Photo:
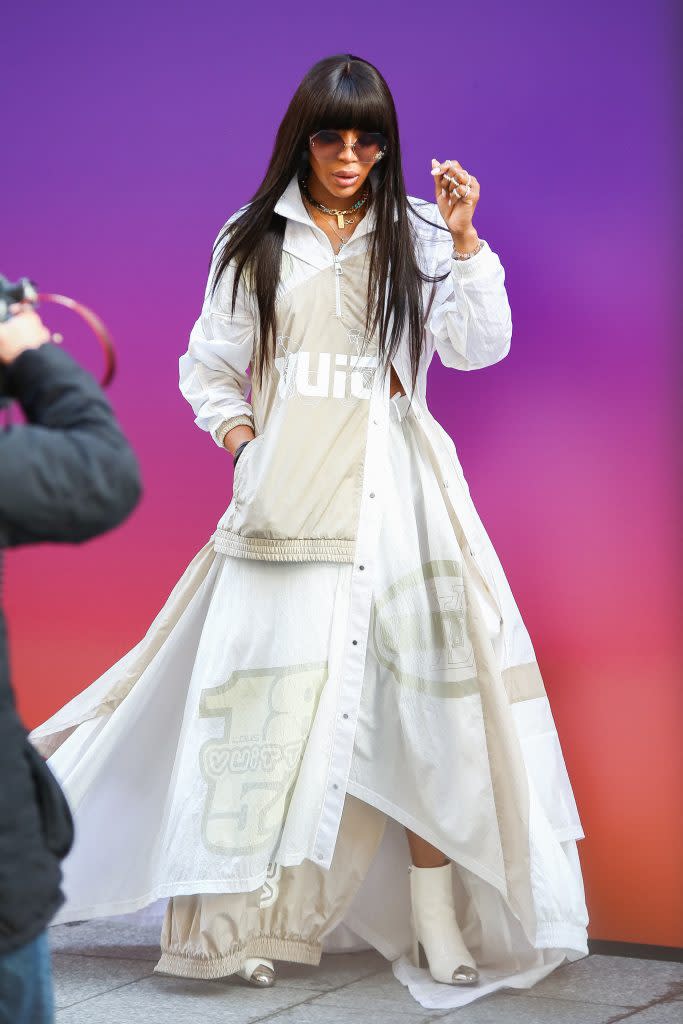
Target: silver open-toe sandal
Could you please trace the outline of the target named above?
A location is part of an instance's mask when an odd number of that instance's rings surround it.
[[[274,985],[276,978],[274,965],[272,961],[264,958],[254,957],[247,958],[241,968],[235,973],[250,984],[259,987],[268,987]]]

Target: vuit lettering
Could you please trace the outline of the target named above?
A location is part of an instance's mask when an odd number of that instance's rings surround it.
[[[378,356],[351,356],[339,353],[299,351],[274,358],[279,373],[278,394],[284,398],[295,394],[310,397],[370,399],[372,382],[378,363]]]

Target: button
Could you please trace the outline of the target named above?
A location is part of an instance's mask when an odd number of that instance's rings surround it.
[[[343,713],[343,716],[341,716],[345,719],[348,719],[349,716],[348,713]]]
[[[333,783],[333,789],[335,789],[335,790],[339,788],[337,783]]]
[[[353,640],[352,643],[353,645],[357,645],[358,641],[357,640]]]
[[[360,570],[364,570],[364,565],[360,565],[359,568]]]
[[[323,859],[323,855],[322,853],[318,853],[317,856],[318,859],[321,860]]]
[[[375,418],[373,418],[373,422],[376,426],[377,425],[379,421]]]
[[[374,498],[375,497],[375,493],[374,492],[370,492],[369,496],[370,498]]]

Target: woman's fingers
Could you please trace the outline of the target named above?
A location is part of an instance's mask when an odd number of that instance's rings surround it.
[[[437,200],[445,197],[445,190],[447,183],[443,179],[444,174],[447,172],[447,165],[433,158],[432,161],[432,168],[431,172],[434,177],[435,189],[435,196]]]
[[[437,200],[445,198],[452,204],[459,200],[467,201],[478,186],[476,179],[465,170],[457,160],[447,160],[442,162],[432,159],[432,173],[435,179],[435,191]]]

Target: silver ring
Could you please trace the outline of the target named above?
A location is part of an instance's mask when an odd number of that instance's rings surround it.
[[[453,187],[449,189],[449,195],[454,196],[458,199],[465,199],[471,194],[471,175],[468,171],[467,174],[467,181],[464,183],[458,181],[455,175],[451,176],[444,172],[443,179],[449,182]],[[460,186],[464,186],[465,190],[464,194],[462,195],[457,191]]]

